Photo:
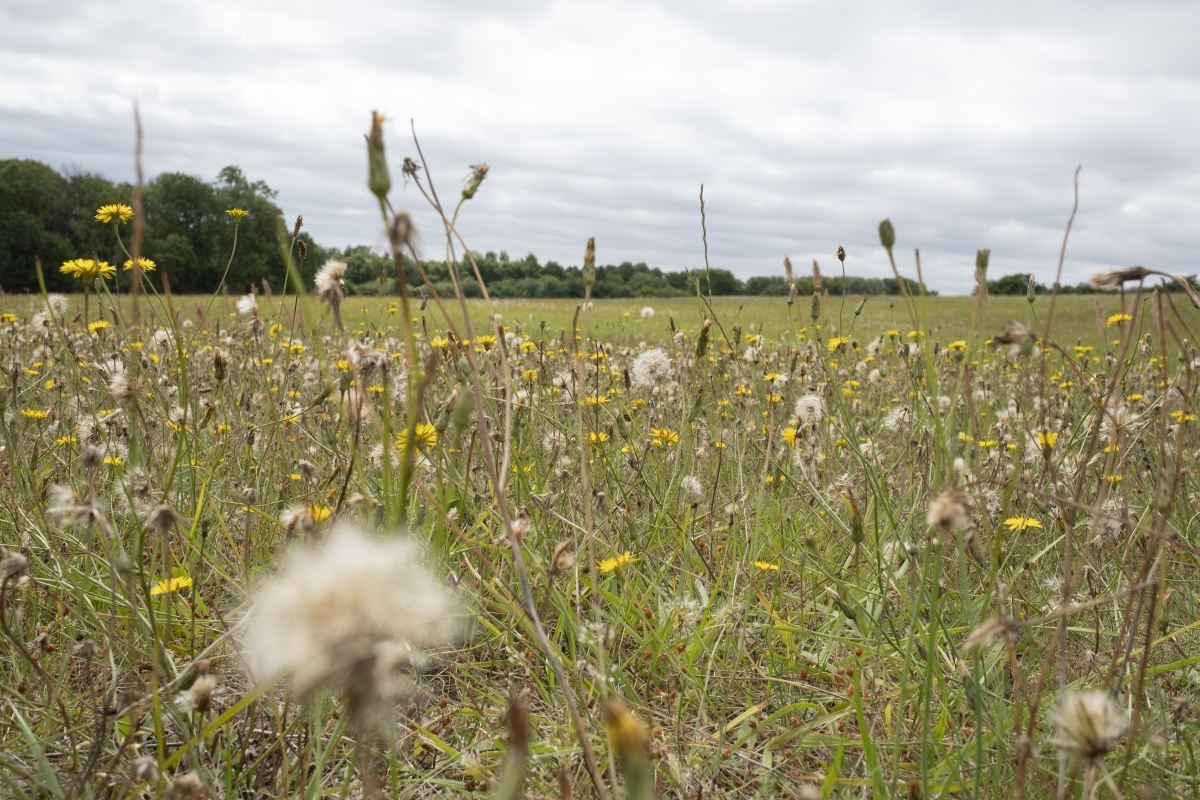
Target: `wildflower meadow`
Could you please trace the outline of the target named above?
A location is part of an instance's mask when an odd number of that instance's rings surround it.
[[[344,262],[322,262],[307,285],[302,219],[274,220],[286,273],[252,294],[172,295],[170,267],[142,248],[138,199],[96,210],[127,258],[112,265],[91,254],[29,270],[69,276],[78,291],[0,297],[0,340],[8,381],[0,395],[0,795],[23,798],[627,797],[968,798],[1199,797],[1200,593],[1196,481],[1199,299],[1189,280],[1136,267],[1095,276],[1105,295],[988,297],[988,251],[977,253],[973,297],[924,297],[918,260],[886,219],[878,233],[902,294],[865,297],[823,289],[822,265],[782,268],[788,293],[747,299],[706,294],[703,267],[689,273],[690,297],[592,301],[598,243],[582,237],[584,299],[492,302],[457,222],[488,183],[479,164],[447,205],[417,147],[399,169],[443,224],[419,233],[394,198],[381,116],[367,136],[368,184],[396,266],[396,297],[347,296]],[[404,279],[406,258],[421,268],[424,250],[449,264],[452,288],[475,280],[482,300]],[[228,208],[229,266],[247,211]]]

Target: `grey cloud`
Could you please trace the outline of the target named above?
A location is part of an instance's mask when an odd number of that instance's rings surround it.
[[[587,236],[597,236],[601,261],[641,260],[670,269],[703,265],[697,190],[706,184],[710,259],[743,275],[775,272],[784,254],[829,262],[838,243],[850,249],[850,269],[859,274],[889,274],[874,228],[883,215],[897,223],[906,274],[913,275],[911,249],[920,246],[926,281],[942,291],[969,291],[974,249],[992,247],[994,274],[1028,270],[1051,281],[1071,200],[1071,173],[1082,163],[1080,208],[1063,280],[1081,281],[1096,269],[1138,263],[1194,273],[1200,163],[1193,144],[1200,125],[1200,53],[1191,42],[1200,7],[1173,3],[914,3],[670,2],[381,3],[365,1],[328,5],[77,3],[0,8],[0,153],[98,170],[120,180],[132,177],[130,102],[141,103],[149,173],[175,169],[209,177],[230,162],[277,188],[286,213],[301,213],[320,242],[380,244],[379,220],[364,186],[363,134],[373,107],[389,112],[388,147],[394,163],[414,153],[406,123],[414,117],[443,199],[456,194],[469,164],[487,160],[493,176],[465,212],[462,228],[471,245],[578,263]],[[411,187],[395,199],[415,210],[430,256],[440,256],[436,222]]]

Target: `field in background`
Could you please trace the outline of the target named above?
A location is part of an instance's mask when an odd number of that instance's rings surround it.
[[[670,320],[686,331],[696,331],[710,312],[694,298],[595,299],[589,321],[589,336],[615,344],[661,343],[671,336]],[[736,296],[712,298],[712,308],[723,327],[740,323],[746,332],[757,332],[770,338],[790,330],[811,325],[811,298],[799,297],[790,309],[783,297]],[[1121,297],[1115,294],[1089,296],[1067,295],[1058,298],[1053,324],[1056,339],[1064,346],[1083,344],[1099,348],[1116,338],[1106,326],[1107,317],[1121,310]],[[856,321],[853,313],[862,297],[847,297],[843,313],[840,295],[823,300],[822,323],[837,328],[840,315],[847,333],[869,340],[891,328],[907,334],[911,327],[900,297],[870,296]],[[528,335],[539,329],[542,320],[551,334],[570,327],[580,301],[572,299],[495,299],[492,304],[506,326],[519,326]],[[967,337],[973,296],[934,296],[925,298],[928,328],[935,338],[944,342]],[[982,330],[999,334],[1010,321],[1019,321],[1038,332],[1049,308],[1049,297],[1039,296],[1032,307],[1023,296],[992,296],[987,303]],[[388,313],[392,299],[371,297],[347,297],[342,312],[349,330],[377,330],[395,323]],[[40,307],[40,296],[10,295],[0,299],[0,311],[27,317]],[[211,299],[207,296],[186,296],[174,298],[181,319],[197,320]],[[413,299],[414,317],[425,316],[431,335],[441,330],[445,323],[431,298],[425,314],[420,314],[420,297]],[[233,297],[217,297],[209,313],[225,321],[235,316]],[[486,303],[482,300],[468,300],[475,326],[486,323]],[[71,314],[82,308],[82,295],[72,296]],[[1180,296],[1170,296],[1181,311],[1188,301]],[[654,309],[654,317],[643,319],[640,312],[647,307]],[[456,304],[446,303],[452,314],[457,312]],[[123,309],[130,304],[128,296],[121,299]],[[292,299],[283,302],[291,309]]]

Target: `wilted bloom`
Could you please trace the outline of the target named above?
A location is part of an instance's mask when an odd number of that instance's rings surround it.
[[[216,680],[206,675],[200,675],[194,681],[191,687],[177,696],[175,702],[178,708],[184,713],[197,712],[204,715],[209,710],[214,692],[217,686]]]
[[[1127,721],[1122,710],[1108,692],[1100,691],[1069,692],[1061,698],[1051,717],[1057,728],[1057,733],[1052,742],[1056,748],[1067,755],[1090,763],[1101,759],[1110,752],[1127,729]]]
[[[1014,621],[994,616],[978,626],[962,644],[962,650],[968,650],[977,646],[988,646],[1002,636],[1011,639],[1019,629]]]
[[[927,523],[944,536],[949,536],[965,528],[969,521],[966,505],[967,497],[963,491],[955,487],[951,487],[942,492],[930,505],[927,514]]]
[[[1125,269],[1108,271],[1093,275],[1090,281],[1095,288],[1109,288],[1117,286],[1129,281],[1142,280],[1154,272],[1139,265]]]
[[[454,633],[452,596],[419,565],[419,551],[415,542],[399,538],[380,539],[350,527],[335,530],[322,548],[301,548],[291,553],[280,576],[258,592],[252,628],[247,638],[247,658],[253,672],[261,679],[294,669],[296,686],[302,696],[330,682],[345,682],[355,703],[396,693],[405,684],[390,674],[402,661],[417,662],[420,656],[414,648],[447,642]]]

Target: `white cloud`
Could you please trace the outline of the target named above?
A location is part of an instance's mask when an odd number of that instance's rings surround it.
[[[492,177],[464,213],[463,230],[472,246],[579,263],[587,236],[596,235],[601,262],[639,260],[671,269],[702,264],[697,191],[705,182],[711,261],[744,275],[776,273],[784,253],[830,261],[837,244],[846,244],[854,274],[887,274],[874,226],[889,215],[897,225],[904,267],[919,245],[928,282],[943,291],[968,291],[975,248],[992,247],[994,275],[1027,270],[1050,282],[1071,200],[1071,173],[1082,163],[1080,207],[1064,280],[1083,281],[1095,268],[1138,264],[1194,273],[1200,165],[1193,143],[1200,123],[1200,55],[1190,41],[1200,22],[1200,5],[1166,3],[962,4],[786,3],[472,2],[430,4],[369,2],[264,4],[64,3],[0,8],[0,155],[74,164],[123,180],[132,177],[130,107],[136,97],[144,117],[147,171],[179,170],[210,177],[228,162],[273,185],[287,214],[300,213],[322,243],[380,242],[379,224],[364,185],[363,133],[374,107],[389,112],[388,143],[393,162],[413,153],[406,122],[414,118],[443,200],[455,195],[470,163],[489,161]],[[432,256],[438,227],[411,187],[395,200],[414,209]]]

